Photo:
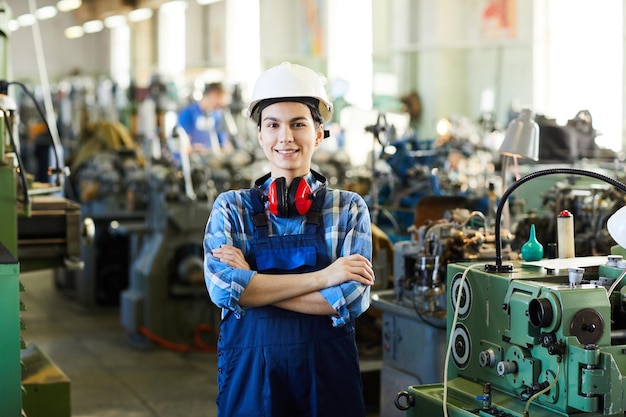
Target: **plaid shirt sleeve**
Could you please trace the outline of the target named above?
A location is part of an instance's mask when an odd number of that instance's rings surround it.
[[[333,251],[331,255],[331,261],[335,261],[339,257],[357,253],[372,261],[372,243],[371,224],[369,210],[361,196],[352,192],[333,190],[331,196],[324,209],[324,224],[326,228],[326,240]],[[354,281],[349,281],[337,286],[331,287],[321,290],[323,296],[336,311],[337,315],[331,317],[334,326],[339,327],[350,321],[354,320],[369,308],[370,300],[370,287]]]
[[[211,299],[218,307],[233,311],[236,316],[240,317],[244,310],[239,304],[239,299],[243,291],[255,274],[255,271],[233,268],[222,262],[212,255],[212,250],[219,247],[223,244],[228,244],[237,247],[246,253],[246,245],[244,223],[238,220],[245,216],[242,199],[242,194],[234,191],[229,191],[218,196],[214,202],[212,211],[207,223],[203,242],[204,250],[204,273],[206,286]]]

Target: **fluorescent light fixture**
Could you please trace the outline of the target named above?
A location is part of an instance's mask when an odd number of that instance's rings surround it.
[[[64,34],[68,39],[73,39],[82,37],[84,34],[84,29],[80,26],[72,26],[65,29]]]
[[[56,16],[57,15],[57,11],[56,7],[52,6],[44,6],[35,11],[35,16],[40,20],[44,20],[52,18]]]
[[[206,5],[216,3],[222,1],[220,0],[196,0],[198,4],[202,5]]]
[[[84,33],[94,33],[98,32],[102,30],[104,26],[103,22],[100,20],[91,20],[91,21],[84,22],[82,28],[83,26]]]
[[[61,12],[66,12],[74,10],[78,8],[82,5],[82,0],[59,0],[57,3],[57,9]]]
[[[104,26],[108,28],[112,28],[120,26],[126,23],[126,20],[125,16],[121,15],[111,15],[113,16],[109,16],[104,19]]]
[[[12,32],[17,31],[20,27],[20,26],[19,22],[15,19],[11,19],[8,23],[8,29]]]
[[[135,9],[129,12],[128,15],[128,19],[132,22],[136,22],[146,20],[151,18],[153,14],[153,13],[152,9],[148,8],[138,8],[140,9]]]
[[[37,20],[35,16],[33,14],[27,13],[28,14],[24,14],[17,17],[17,21],[21,27],[25,27],[33,25],[36,21]]]

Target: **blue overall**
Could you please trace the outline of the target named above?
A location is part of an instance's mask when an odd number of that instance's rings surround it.
[[[350,322],[342,327],[333,327],[329,316],[297,313],[271,306],[249,308],[239,320],[231,312],[222,320],[218,346],[218,394],[217,401],[219,417],[348,417],[363,417],[365,413],[357,349],[354,337],[354,323]],[[255,238],[247,261],[253,270],[273,274],[316,271],[330,265],[321,214],[325,192],[318,193],[308,214],[304,235],[268,236],[268,222],[258,190],[252,189],[251,194],[254,208]]]

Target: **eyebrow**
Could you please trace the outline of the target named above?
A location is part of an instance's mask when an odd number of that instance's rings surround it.
[[[307,120],[309,119],[305,116],[297,116],[287,121],[290,122],[294,122],[302,120]],[[274,121],[279,122],[280,120],[280,119],[275,117],[269,116],[263,118],[263,121]]]

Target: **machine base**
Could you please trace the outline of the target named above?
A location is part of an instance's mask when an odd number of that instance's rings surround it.
[[[491,408],[483,408],[479,397],[483,395],[483,385],[463,378],[456,378],[448,381],[447,400],[448,417],[477,416],[524,417],[526,403],[508,394],[501,393],[496,390],[492,390]],[[406,416],[419,417],[434,417],[443,416],[443,401],[444,389],[443,384],[427,384],[429,385],[411,386],[405,391],[397,394],[396,400],[401,406],[407,404],[407,400],[413,404],[407,410]],[[544,417],[580,415],[582,413],[570,414],[559,413],[554,410],[546,409],[532,402],[528,410],[530,417]],[[585,417],[599,417],[603,414],[591,413],[584,413]],[[621,412],[612,416],[623,416]]]
[[[22,384],[24,388],[24,394],[22,399],[24,411],[28,417],[71,417],[70,388],[71,381],[55,363],[43,353],[39,349],[36,345],[31,345],[22,351],[21,358],[25,368],[22,377]]]

